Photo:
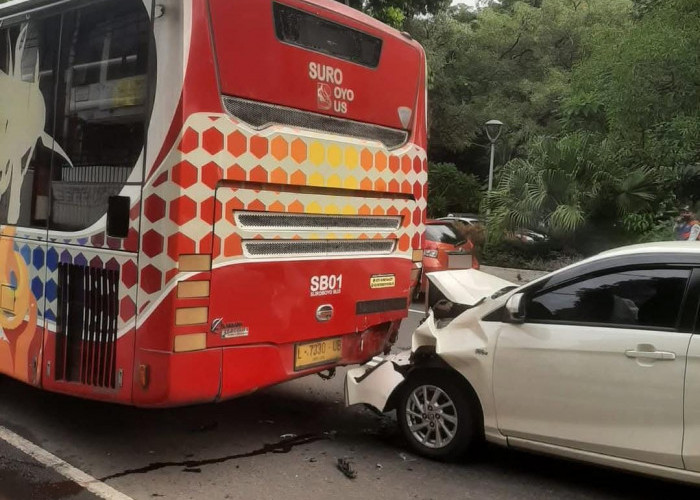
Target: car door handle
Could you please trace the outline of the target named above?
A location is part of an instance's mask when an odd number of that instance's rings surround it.
[[[672,352],[664,351],[646,351],[630,350],[626,350],[625,355],[630,358],[641,358],[645,359],[666,360],[676,360],[676,354]]]

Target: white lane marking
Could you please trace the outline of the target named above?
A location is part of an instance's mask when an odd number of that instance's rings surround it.
[[[2,426],[0,426],[0,439],[26,454],[92,493],[105,500],[133,500],[132,498],[122,493],[84,472],[72,466],[63,460]]]
[[[413,309],[409,308],[409,311],[412,312],[421,314],[425,314],[425,310],[421,310]]]

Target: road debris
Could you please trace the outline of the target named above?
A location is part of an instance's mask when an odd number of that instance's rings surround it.
[[[416,460],[416,459],[404,453],[399,453],[399,457],[404,461],[408,462],[412,462]]]
[[[214,430],[218,428],[218,422],[214,421],[210,422],[207,422],[197,425],[190,430],[193,432],[206,432]]]
[[[357,476],[357,472],[353,468],[351,462],[346,458],[338,458],[336,467],[347,477],[350,479],[355,479]]]
[[[280,439],[285,440],[293,439],[297,437],[297,434],[292,433],[288,433],[286,434],[282,434],[280,437]]]

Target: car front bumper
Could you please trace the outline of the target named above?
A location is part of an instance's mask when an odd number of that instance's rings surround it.
[[[358,404],[366,404],[381,412],[388,410],[387,405],[392,395],[405,379],[405,369],[410,365],[411,351],[407,350],[400,353],[383,357],[378,356],[360,367],[348,370],[345,380],[345,401],[347,406]]]

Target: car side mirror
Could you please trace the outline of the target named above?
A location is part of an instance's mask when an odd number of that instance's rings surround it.
[[[520,323],[524,322],[525,316],[525,302],[523,293],[516,293],[509,298],[505,304],[506,316],[506,321],[510,323]]]

